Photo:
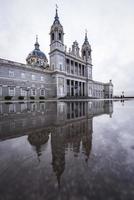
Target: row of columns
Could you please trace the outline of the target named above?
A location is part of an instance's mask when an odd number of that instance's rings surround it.
[[[84,76],[85,78],[86,74],[86,67],[84,65],[77,63],[73,61],[69,62],[71,61],[67,62],[67,73],[74,74],[80,76]]]
[[[93,93],[93,97],[100,98],[104,98],[104,91],[100,90],[94,90]]]
[[[86,96],[86,83],[72,80],[70,80],[68,78],[67,83],[67,96]]]

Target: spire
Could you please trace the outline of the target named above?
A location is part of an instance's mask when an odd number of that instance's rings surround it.
[[[36,35],[36,43],[38,43],[38,35]]]
[[[85,31],[85,42],[88,42],[87,32],[87,28]]]
[[[56,3],[56,11],[54,23],[56,22],[61,23],[59,22],[58,11],[58,7]]]
[[[85,29],[85,39],[83,45],[84,46],[89,46],[87,47],[91,48],[88,40],[87,33],[87,29]]]
[[[82,46],[81,53],[82,51],[82,58],[85,60],[90,62],[91,60],[91,47],[88,40],[87,34],[87,30],[85,30],[85,38],[84,42]]]
[[[59,19],[58,14],[58,7],[56,3],[56,11],[55,20],[58,20]]]
[[[38,35],[36,35],[36,41],[34,45],[36,50],[39,50],[39,46],[40,46],[38,42]]]

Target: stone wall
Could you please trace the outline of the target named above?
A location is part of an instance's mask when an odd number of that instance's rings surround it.
[[[9,91],[11,87],[15,90],[12,100],[18,100],[18,96],[23,96],[21,90],[23,89],[25,92],[24,99],[27,100],[32,96],[35,96],[35,99],[39,99],[40,96],[44,96],[46,98],[55,97],[56,95],[56,83],[55,79],[52,75],[51,72],[45,71],[44,69],[31,67],[26,65],[21,64],[9,61],[0,60],[0,100],[4,100],[6,95],[7,96],[11,96],[10,92]],[[41,90],[44,90],[44,95],[41,94]],[[34,95],[32,91],[34,89],[36,94]]]

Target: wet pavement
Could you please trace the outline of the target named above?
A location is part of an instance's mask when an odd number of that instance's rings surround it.
[[[93,101],[61,102],[43,102],[11,103],[13,104],[5,103],[0,104],[0,200],[72,200],[134,200],[134,108],[134,101],[97,101]]]

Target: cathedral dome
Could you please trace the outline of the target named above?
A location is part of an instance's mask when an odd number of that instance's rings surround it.
[[[31,52],[29,53],[26,59],[27,64],[32,65],[46,67],[48,62],[47,58],[44,52],[42,52],[39,48],[40,44],[39,46],[37,35],[36,38],[36,42],[34,46],[35,46],[35,49]]]
[[[45,54],[45,53],[42,52],[42,51],[35,49],[33,51],[29,53],[27,59],[29,59],[31,57],[37,57],[42,59],[47,60],[47,58]]]

